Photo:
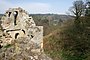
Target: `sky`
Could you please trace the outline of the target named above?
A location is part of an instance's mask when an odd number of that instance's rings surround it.
[[[67,13],[69,8],[72,6],[73,2],[74,1],[76,0],[0,0],[0,12],[1,14],[6,13],[4,12],[10,8],[15,8],[20,7],[24,9],[28,12],[30,13],[28,14],[48,14],[46,13],[55,14],[66,14]]]

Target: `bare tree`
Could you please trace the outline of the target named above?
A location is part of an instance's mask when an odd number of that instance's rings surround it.
[[[85,12],[85,16],[90,16],[90,0],[86,0],[86,7],[85,5],[86,9]]]
[[[69,10],[70,12],[74,14],[75,18],[75,22],[78,23],[80,23],[80,20],[79,19],[82,15],[84,11],[84,6],[85,8],[84,3],[82,0],[77,0],[79,1],[75,1],[74,0],[73,5]]]

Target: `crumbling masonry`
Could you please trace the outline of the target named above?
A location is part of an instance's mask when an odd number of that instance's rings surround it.
[[[2,60],[5,60],[7,57],[7,60],[11,59],[20,60],[25,60],[23,59],[30,60],[35,60],[33,59],[38,60],[50,60],[50,58],[43,56],[46,54],[42,54],[43,52],[43,26],[36,26],[36,25],[32,17],[30,17],[28,13],[26,11],[19,7],[20,8],[13,8],[11,9],[10,7],[9,11],[8,9],[2,18],[1,20],[1,24],[2,28],[1,26],[2,33],[0,35],[0,48],[3,50],[5,50],[4,53],[2,54],[7,54],[8,54],[8,56],[6,55],[5,56]],[[2,48],[8,45],[13,45],[13,44],[16,46],[11,46],[10,48]],[[15,53],[10,52],[9,49],[10,49]],[[0,50],[0,52],[0,58],[2,55]],[[4,49],[8,49],[6,50]],[[9,54],[7,53],[9,52]],[[10,54],[11,53],[13,54]],[[20,58],[21,57],[23,58]]]
[[[1,22],[2,20],[2,24],[1,25],[4,31],[3,41],[4,40],[8,42],[10,42],[9,45],[12,41],[12,40],[17,39],[20,37],[26,37],[30,38],[30,40],[36,43],[42,48],[43,46],[42,47],[43,39],[43,26],[36,26],[35,22],[34,22],[32,17],[29,17],[29,14],[24,11],[26,10],[22,10],[21,8],[16,8],[12,9],[9,9],[2,18]],[[8,40],[5,39],[9,38],[8,39]]]

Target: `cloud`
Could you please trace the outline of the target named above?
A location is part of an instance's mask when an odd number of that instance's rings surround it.
[[[28,12],[30,13],[28,14],[35,14],[39,13],[43,14],[48,13],[61,14],[65,14],[65,10],[67,10],[62,7],[60,6],[62,5],[58,6],[56,5],[58,4],[55,5],[51,3],[47,3],[37,2],[33,2],[35,1],[31,2],[26,0],[27,1],[24,1],[20,0],[22,1],[15,0],[11,1],[13,0],[0,0],[0,13],[6,13],[4,12],[10,8],[13,8],[20,7],[24,9]]]
[[[0,13],[5,13],[3,12],[11,6],[8,2],[8,5],[7,2],[3,0],[1,0],[0,3]]]
[[[9,1],[1,0],[0,3],[0,13],[4,13],[7,9],[11,8],[20,7],[24,9],[30,13],[46,13],[50,12],[51,6],[50,4],[44,3],[35,2],[27,3],[20,3],[14,4]]]
[[[43,3],[27,3],[26,5],[25,3],[23,7],[21,4],[21,7],[25,8],[27,10],[31,13],[45,13],[49,11],[50,11],[51,7],[49,4]]]

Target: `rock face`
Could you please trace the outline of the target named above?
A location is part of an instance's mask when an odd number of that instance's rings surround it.
[[[14,8],[7,10],[4,16],[2,17],[1,22],[2,22],[1,25],[1,29],[0,34],[1,32],[0,37],[0,60],[52,60],[44,54],[43,49],[43,26],[36,26],[36,25],[32,17],[30,17],[28,13],[26,11],[19,7],[20,8]]]

